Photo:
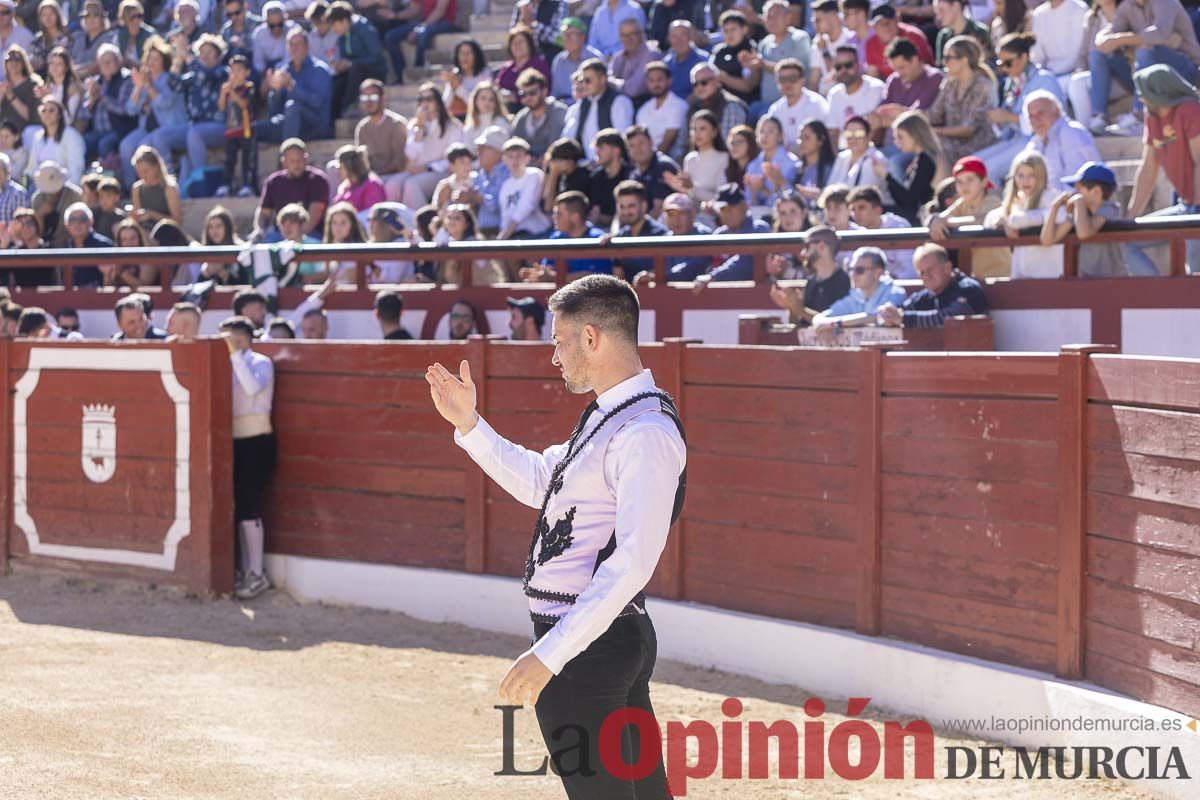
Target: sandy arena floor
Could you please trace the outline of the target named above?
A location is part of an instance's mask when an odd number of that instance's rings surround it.
[[[277,590],[250,604],[204,600],[132,586],[114,586],[21,571],[0,580],[0,799],[185,798],[337,798],[539,800],[564,797],[557,777],[494,777],[501,764],[501,721],[494,689],[510,662],[528,642],[454,625],[429,625],[399,614],[298,603]],[[688,798],[783,798],[1142,798],[1147,796],[1116,782],[994,781],[844,781],[836,778],[819,781],[691,781]],[[721,719],[719,702],[727,696],[741,697],[746,705],[742,720],[802,719],[803,691],[660,660],[653,694],[660,720]],[[532,710],[517,713],[517,764],[525,768],[540,761],[543,752]],[[943,745],[980,743],[937,735],[938,774],[944,773]],[[827,712],[827,731],[843,718]]]

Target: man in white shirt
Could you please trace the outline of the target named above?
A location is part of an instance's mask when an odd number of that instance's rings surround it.
[[[501,438],[476,411],[476,389],[467,360],[461,361],[458,379],[438,363],[426,372],[436,410],[455,427],[454,439],[498,484],[520,502],[540,510],[526,563],[524,582],[536,642],[514,662],[499,686],[503,703],[534,705],[547,749],[567,756],[557,766],[568,796],[576,800],[636,797],[640,800],[666,800],[669,796],[662,760],[651,755],[652,772],[635,782],[613,775],[599,756],[601,726],[614,711],[635,707],[655,725],[648,684],[656,658],[656,636],[641,592],[653,573],[684,500],[686,452],[682,426],[672,400],[658,388],[638,357],[639,300],[629,284],[610,275],[592,274],[561,288],[550,299],[554,358],[569,393],[597,395],[586,408],[569,441],[538,453]],[[634,738],[631,764],[641,762],[640,748],[658,744]]]
[[[837,141],[845,121],[855,116],[866,117],[881,104],[886,86],[882,80],[862,73],[856,47],[849,45],[844,45],[837,48],[834,64],[837,83],[828,92],[829,111],[827,125],[832,140]]]
[[[6,52],[12,45],[18,45],[27,52],[31,50],[35,37],[30,29],[18,23],[15,16],[15,3],[11,0],[0,0],[0,51]]]
[[[537,238],[543,236],[550,228],[550,221],[540,208],[540,203],[544,174],[541,169],[529,167],[530,155],[530,146],[523,138],[511,137],[503,144],[503,158],[511,176],[501,185],[499,201],[501,217],[501,227],[496,239],[525,238]]]
[[[275,465],[276,443],[271,423],[274,377],[272,359],[251,350],[255,327],[245,316],[232,316],[221,322],[220,330],[229,350],[234,378],[232,387],[235,520],[238,524],[237,559],[235,594],[239,599],[253,599],[271,587],[263,566],[265,534],[262,521],[261,499]]]
[[[790,26],[791,19],[790,6],[786,0],[769,0],[763,8],[763,17],[768,34],[756,46],[756,62],[763,70],[760,84],[761,108],[767,108],[781,97],[782,91],[777,82],[776,71],[781,61],[794,59],[803,65],[809,63],[811,56],[811,42],[807,32]]]
[[[834,69],[834,56],[838,47],[852,43],[854,35],[852,31],[843,25],[837,0],[821,0],[812,6],[813,25],[817,35],[813,39],[810,54],[809,87],[824,93],[835,78]]]
[[[630,0],[607,0],[599,6],[592,18],[588,34],[588,44],[601,52],[607,57],[611,57],[622,50],[622,46],[619,31],[621,23],[627,20],[634,20],[643,31],[646,27],[646,17],[641,5]]]
[[[847,198],[850,206],[854,222],[863,229],[870,230],[908,228],[912,225],[905,219],[894,213],[884,211],[881,195],[876,187],[863,185],[853,189]],[[917,274],[913,262],[913,250],[888,250],[887,254],[891,267],[890,271],[894,278],[909,279],[916,278]]]
[[[646,85],[651,97],[636,112],[636,122],[648,130],[655,148],[677,160],[681,159],[685,136],[682,132],[687,122],[687,101],[670,92],[671,80],[670,70],[663,61],[653,61],[645,67]]]
[[[633,122],[633,107],[631,99],[617,91],[608,82],[606,65],[597,59],[591,59],[579,66],[585,94],[579,101],[568,108],[563,125],[563,136],[574,139],[582,145],[587,161],[595,160],[595,151],[592,144],[595,135],[601,130],[609,128],[623,130]]]
[[[825,98],[805,87],[804,83],[805,69],[800,61],[788,58],[776,63],[775,76],[783,95],[769,107],[766,116],[775,118],[782,126],[785,145],[791,151],[798,152],[798,140],[800,129],[808,119],[813,118],[824,121],[829,118],[829,107]]]
[[[1033,47],[1031,58],[1034,63],[1055,74],[1061,87],[1063,96],[1067,96],[1072,74],[1075,69],[1085,34],[1083,22],[1089,6],[1081,0],[1048,0],[1033,10],[1031,16],[1031,30],[1038,37]]]

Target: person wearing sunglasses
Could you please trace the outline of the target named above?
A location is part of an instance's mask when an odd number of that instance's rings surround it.
[[[12,0],[0,0],[0,52],[6,52],[11,45],[18,45],[27,52],[31,49],[34,39],[34,34],[26,26],[16,23],[15,4]]]
[[[888,263],[885,253],[878,248],[867,246],[856,249],[850,259],[849,273],[851,288],[847,294],[833,302],[828,308],[813,318],[813,327],[818,329],[827,328],[833,332],[845,327],[857,327],[874,324],[877,311],[886,304],[901,307],[906,297],[906,291],[894,281],[887,271]]]
[[[856,49],[853,45],[843,45],[837,48],[833,64],[837,82],[828,94],[829,113],[827,123],[831,142],[839,143],[841,130],[849,119],[856,116],[864,116],[879,106],[882,100],[885,88],[882,80],[862,73]]]
[[[262,6],[265,21],[254,30],[251,36],[252,53],[252,63],[256,74],[263,74],[286,61],[289,55],[288,39],[292,31],[301,30],[298,25],[287,18],[283,5],[279,0],[270,0]]]
[[[243,55],[250,59],[253,69],[253,50],[251,39],[254,30],[263,22],[262,18],[252,13],[247,9],[245,0],[227,0],[224,6],[224,22],[220,29],[220,35],[227,44],[227,59],[237,55]],[[250,79],[259,85],[261,75],[252,71]]]
[[[117,31],[116,43],[125,61],[125,66],[131,68],[140,65],[146,43],[158,35],[157,31],[144,22],[145,10],[139,0],[122,0],[118,8],[117,18],[121,21]]]
[[[584,62],[594,58],[603,60],[604,56],[600,51],[587,44],[587,23],[579,17],[566,17],[560,26],[562,50],[554,56],[551,66],[551,94],[568,105],[573,102],[572,91],[572,77]]]
[[[522,138],[529,143],[532,156],[538,163],[563,131],[567,108],[562,102],[548,95],[548,85],[544,75],[535,69],[526,69],[518,78],[517,93],[522,109],[516,114],[512,127],[512,135]]]
[[[1022,151],[1030,140],[1032,131],[1028,126],[1028,121],[1022,122],[1022,115],[1032,93],[1038,91],[1048,92],[1062,103],[1066,102],[1056,76],[1051,72],[1035,65],[1032,60],[1031,53],[1037,41],[1036,34],[1015,32],[1002,37],[999,44],[999,67],[1004,76],[1002,84],[1002,98],[1000,106],[987,112],[987,120],[998,129],[998,141],[975,154],[984,161],[990,175],[1006,175],[1016,155]]]

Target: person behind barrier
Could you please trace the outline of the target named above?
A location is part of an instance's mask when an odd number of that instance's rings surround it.
[[[237,522],[235,596],[239,599],[253,599],[271,587],[263,563],[265,535],[262,519],[261,501],[276,462],[276,441],[271,422],[274,381],[273,362],[266,356],[252,350],[255,327],[247,317],[231,316],[221,323],[220,330],[229,350],[234,379],[232,385],[235,518]]]
[[[235,293],[232,304],[232,309],[235,316],[241,316],[246,318],[254,325],[255,337],[259,336],[266,322],[268,309],[266,297],[257,291],[252,289],[242,289]]]
[[[930,328],[943,326],[947,317],[963,315],[978,315],[988,313],[988,307],[982,287],[977,281],[955,269],[946,249],[937,244],[927,243],[916,249],[913,261],[925,288],[909,296],[900,307],[886,302],[877,313],[877,324],[915,328]]]
[[[390,290],[381,290],[376,296],[374,303],[374,315],[380,326],[384,341],[396,341],[413,340],[412,336],[401,324],[401,317],[403,309],[403,299],[400,293]]]
[[[198,336],[201,322],[201,313],[199,307],[190,302],[179,302],[174,304],[167,318],[166,329],[168,336],[183,339],[190,339]]]

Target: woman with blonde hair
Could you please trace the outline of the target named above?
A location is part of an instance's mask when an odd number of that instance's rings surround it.
[[[183,219],[181,196],[177,182],[168,172],[164,161],[158,151],[147,145],[143,145],[135,152],[131,163],[139,179],[131,187],[132,217],[149,233],[159,221],[169,219],[178,222]]]
[[[103,285],[107,287],[124,287],[135,288],[157,283],[158,267],[150,264],[124,265],[107,264],[99,267],[103,277]],[[113,246],[119,248],[146,248],[151,246],[149,235],[145,229],[132,219],[125,219],[113,229]]]
[[[940,143],[927,117],[921,111],[910,110],[897,117],[892,126],[896,146],[910,159],[899,179],[890,173],[888,165],[880,161],[874,162],[873,168],[877,177],[885,180],[895,204],[890,210],[916,224],[921,205],[932,199],[935,185],[946,171],[945,157]]]
[[[929,119],[942,143],[947,160],[953,163],[996,142],[996,136],[989,117],[989,111],[997,108],[999,102],[996,77],[983,60],[983,51],[978,42],[970,36],[956,36],[946,43],[943,56],[946,72],[946,78],[929,112]]]
[[[1001,205],[987,215],[984,223],[987,228],[1003,229],[1007,238],[1017,238],[1023,229],[1041,228],[1057,194],[1047,186],[1048,168],[1043,156],[1035,151],[1023,151],[1013,161]],[[1045,246],[1028,245],[1013,247],[1010,278],[1014,279],[1062,277],[1063,272],[1064,249],[1062,245]],[[1065,214],[1059,214],[1065,220]]]
[[[494,125],[501,128],[506,136],[511,132],[512,118],[506,106],[502,101],[497,87],[490,81],[483,81],[474,88],[469,97],[464,126],[464,141],[473,148],[475,139],[488,127]]]
[[[339,148],[335,156],[341,181],[333,199],[334,203],[348,203],[359,213],[365,215],[377,203],[386,202],[386,192],[383,182],[371,171],[367,148],[359,145],[348,144]]]

